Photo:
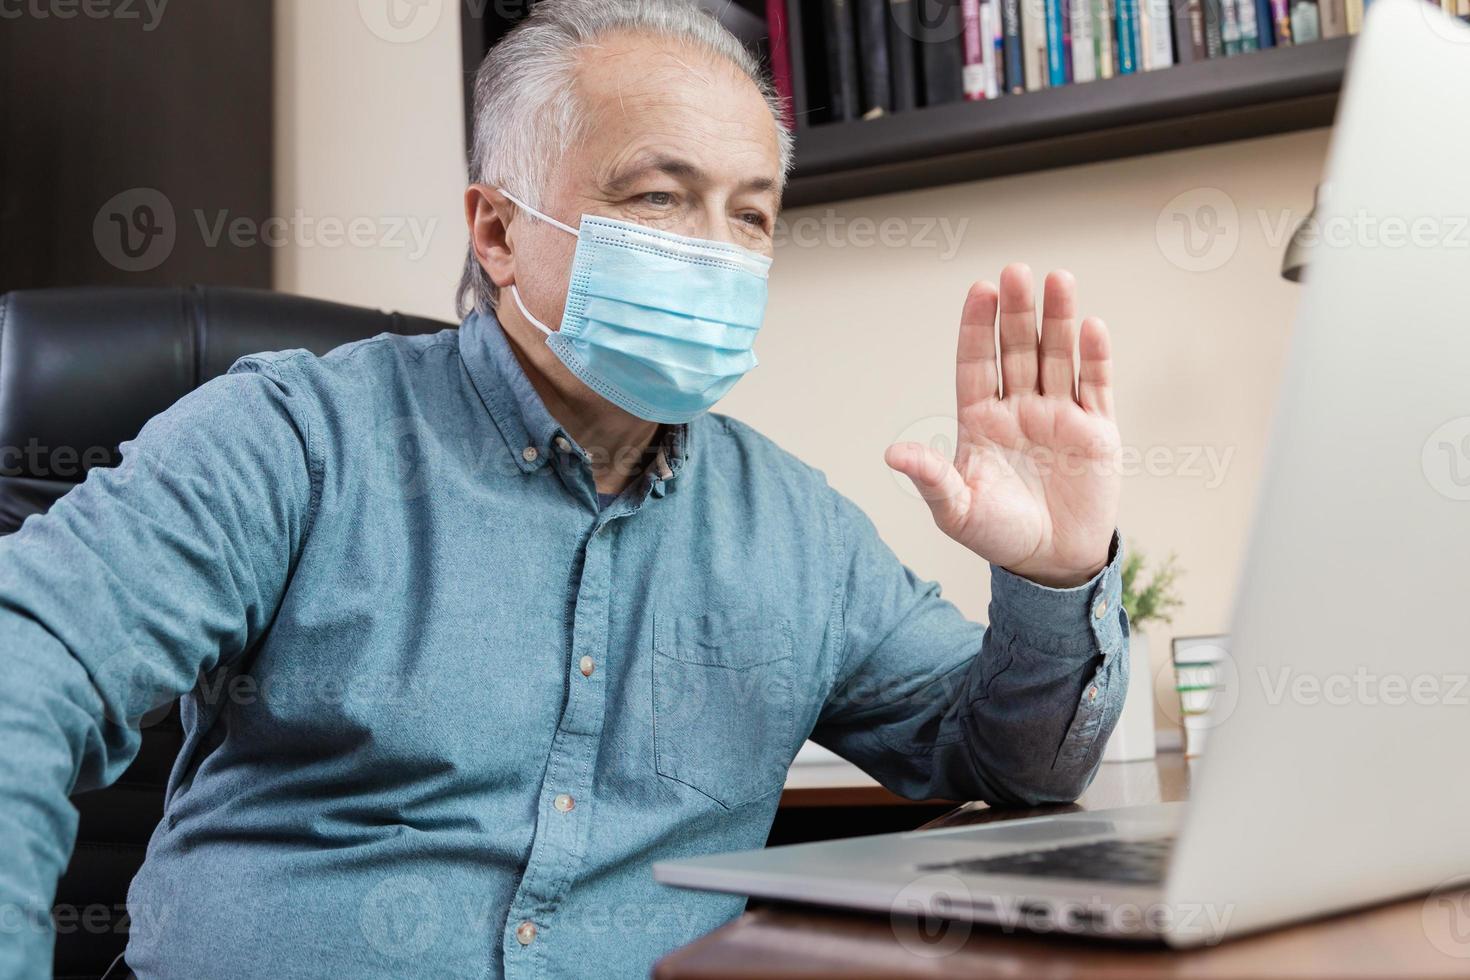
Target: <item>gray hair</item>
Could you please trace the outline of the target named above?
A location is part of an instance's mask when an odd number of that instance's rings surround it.
[[[539,0],[528,17],[489,51],[477,73],[474,88],[474,118],[470,165],[471,180],[502,188],[537,207],[553,163],[566,153],[582,134],[573,78],[581,50],[612,33],[633,33],[690,45],[732,63],[755,84],[770,108],[777,128],[782,180],[791,166],[792,136],[781,122],[782,104],[757,59],[737,38],[691,0]],[[472,308],[486,313],[498,303],[498,290],[481,269],[471,241],[457,296],[457,305],[461,318]]]

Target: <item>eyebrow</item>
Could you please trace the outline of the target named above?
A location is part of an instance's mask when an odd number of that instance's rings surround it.
[[[663,154],[641,157],[628,167],[617,173],[608,181],[607,187],[611,190],[622,190],[650,172],[659,172],[695,184],[708,182],[708,175],[696,165],[684,159]],[[739,189],[749,191],[773,191],[776,186],[776,181],[768,177],[753,177],[742,182]]]

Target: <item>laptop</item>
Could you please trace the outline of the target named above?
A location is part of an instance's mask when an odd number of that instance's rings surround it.
[[[1318,212],[1322,224],[1290,347],[1233,615],[1223,691],[1210,706],[1208,750],[1195,766],[1191,802],[1043,816],[988,825],[892,834],[656,863],[653,876],[669,885],[905,915],[925,914],[1035,930],[1192,946],[1463,882],[1470,885],[1470,635],[1470,134],[1459,96],[1470,91],[1470,29],[1422,0],[1375,0],[1350,64]]]

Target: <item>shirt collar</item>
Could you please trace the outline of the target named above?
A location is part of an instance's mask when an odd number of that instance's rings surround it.
[[[554,452],[564,452],[555,440],[564,438],[569,446],[576,444],[550,413],[526,375],[494,313],[473,311],[460,327],[460,349],[462,360],[477,392],[500,432],[515,463],[524,472],[533,472],[547,464]],[[688,456],[689,444],[689,426],[665,426],[665,434],[656,459],[649,472],[655,494],[661,496],[669,483],[676,478]]]

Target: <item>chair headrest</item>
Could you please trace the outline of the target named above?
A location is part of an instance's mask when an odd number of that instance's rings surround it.
[[[260,290],[199,286],[175,288],[95,287],[13,291],[0,298],[0,478],[68,483],[80,482],[90,467],[116,465],[118,444],[134,437],[148,420],[203,383],[225,372],[238,357],[263,351],[302,348],[321,354],[346,343],[383,333],[420,334],[441,331],[453,324]]]

